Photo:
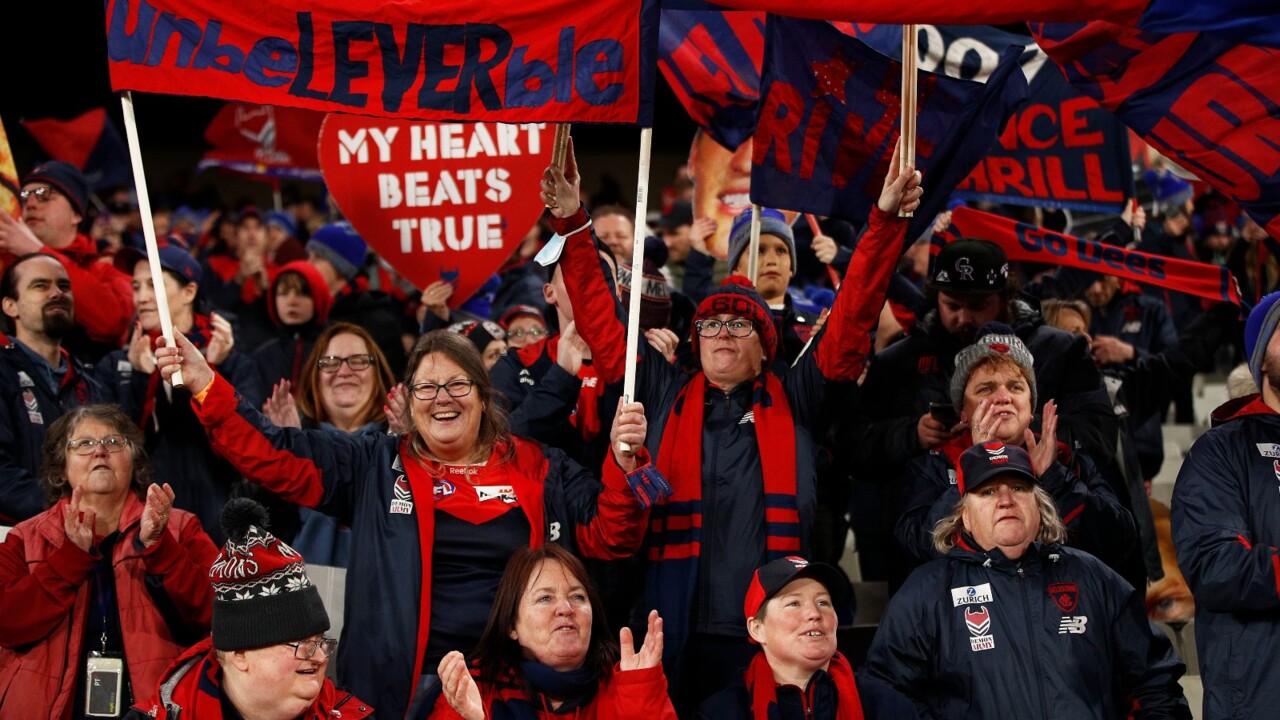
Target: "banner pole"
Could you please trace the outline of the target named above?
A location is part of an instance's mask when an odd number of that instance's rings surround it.
[[[815,238],[822,234],[818,221],[812,213],[805,213],[805,217],[810,228],[812,234]],[[833,266],[827,265],[827,270],[834,289],[839,290],[841,283],[841,278]]]
[[[748,277],[754,287],[756,283],[758,272],[758,257],[761,227],[761,206],[753,202],[752,210],[749,240],[749,245],[747,250],[748,262]],[[731,275],[734,268],[730,268]]]
[[[176,347],[161,264],[158,253],[158,246],[146,182],[131,95],[131,91],[124,91],[121,96],[124,123],[128,142],[137,199],[141,218],[155,301],[161,324],[161,330],[167,346]],[[184,385],[180,370],[171,375],[170,384],[176,388]]]
[[[571,124],[567,123],[561,123],[557,125],[554,139],[551,162],[556,167],[563,170],[567,154],[568,143],[570,135]]]
[[[624,402],[633,402],[635,393],[636,366],[639,343],[641,301],[642,297],[644,248],[647,225],[646,220],[652,137],[652,128],[644,127],[641,132],[639,161],[638,166],[635,216],[631,264],[632,268],[632,283],[629,299],[626,345],[626,360],[623,398]],[[626,452],[631,449],[627,443],[619,442],[620,451]]]
[[[917,89],[918,33],[916,24],[903,25],[902,53],[901,106],[900,131],[902,147],[899,157],[899,172],[905,172],[906,167],[913,167],[915,163],[917,107]],[[898,211],[899,217],[913,217],[915,213]]]

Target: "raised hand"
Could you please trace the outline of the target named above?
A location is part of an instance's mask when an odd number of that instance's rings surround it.
[[[669,363],[675,363],[675,353],[679,343],[679,338],[671,329],[658,327],[644,331],[645,338],[652,347],[660,352]]]
[[[576,331],[576,322],[570,321],[561,330],[557,343],[557,364],[568,373],[576,376],[581,367],[583,360],[591,357],[590,351],[585,342]]]
[[[554,217],[561,218],[569,217],[577,213],[581,206],[579,194],[580,179],[576,162],[572,137],[569,137],[564,167],[563,171],[552,164],[547,166],[540,187],[540,198]]]
[[[65,510],[64,517],[64,525],[67,537],[74,544],[85,552],[89,552],[95,539],[96,533],[96,514],[94,510],[81,507],[82,492],[78,487],[72,490],[71,498]]]
[[[388,394],[388,401],[383,409],[388,421],[389,431],[397,435],[404,435],[412,429],[412,424],[408,422],[408,389],[405,384],[401,383],[393,387]]]
[[[169,381],[174,373],[181,370],[186,386],[194,393],[199,393],[211,383],[215,374],[203,355],[182,333],[176,333],[174,339],[177,347],[166,346],[163,336],[157,338],[156,363],[164,380]]]
[[[161,539],[168,521],[173,505],[175,494],[170,484],[166,483],[162,486],[155,484],[149,486],[141,519],[139,537],[144,546],[149,547],[153,545]]]
[[[877,205],[884,212],[892,215],[914,212],[919,206],[923,191],[920,186],[921,174],[913,167],[907,168],[907,172],[899,172],[899,157],[901,149],[901,138],[895,148]]]
[[[156,364],[151,345],[151,338],[142,329],[140,322],[135,322],[127,350],[127,358],[129,362],[137,371],[148,375],[155,370]]]
[[[284,427],[301,428],[301,422],[296,403],[291,393],[291,383],[287,380],[283,380],[273,386],[272,393],[263,405],[263,412],[277,427]]]
[[[1034,434],[1030,429],[1024,431],[1025,444],[1034,470],[1038,476],[1043,475],[1057,459],[1057,453],[1056,430],[1057,426],[1056,403],[1051,399],[1043,407],[1041,424],[1042,430],[1039,443],[1036,442]]]
[[[614,455],[621,468],[626,472],[632,472],[638,465],[635,456],[638,449],[643,445],[647,431],[647,422],[642,404],[637,402],[625,403],[620,399],[611,430],[610,439]],[[621,450],[620,443],[625,443],[626,451]]]
[[[217,313],[213,313],[211,317],[212,329],[211,337],[205,353],[208,363],[215,366],[224,362],[234,346],[234,336],[230,322]]]
[[[454,711],[467,720],[484,720],[485,714],[482,700],[478,687],[470,673],[463,655],[457,651],[451,651],[444,656],[438,666],[438,671],[444,696]]]
[[[634,650],[634,639],[631,630],[624,626],[620,631],[620,657],[619,666],[622,671],[650,668],[658,666],[662,662],[663,644],[663,622],[656,609],[649,612],[645,640],[638,652]]]

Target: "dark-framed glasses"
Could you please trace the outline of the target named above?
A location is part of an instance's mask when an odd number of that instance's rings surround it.
[[[741,338],[747,337],[753,332],[755,327],[752,321],[741,318],[735,318],[727,321],[708,319],[696,321],[694,325],[699,335],[706,338],[713,338],[719,335],[722,328],[727,329],[730,336]]]
[[[434,400],[442,388],[450,397],[460,398],[470,394],[475,383],[474,379],[456,379],[443,384],[426,382],[414,384],[410,386],[413,395],[416,399],[424,401]]]
[[[290,643],[283,643],[283,645],[293,649],[295,658],[301,660],[309,660],[313,657],[317,650],[321,650],[325,658],[331,657],[339,640],[325,637],[318,640],[307,640]]]
[[[536,339],[548,335],[548,331],[541,328],[531,327],[533,328],[509,330],[505,333],[508,339],[518,339],[527,336]]]
[[[45,186],[34,188],[21,190],[19,194],[20,199],[24,203],[32,196],[41,203],[47,202],[52,199],[56,191],[51,187]]]
[[[343,357],[330,355],[319,358],[317,362],[321,372],[328,374],[336,373],[340,368],[344,361],[352,371],[361,371],[369,368],[372,364],[374,357],[370,354],[356,354]]]
[[[129,439],[119,435],[111,435],[100,439],[77,439],[67,441],[67,447],[74,453],[80,455],[92,455],[100,444],[108,453],[117,453],[122,451],[129,445]]]

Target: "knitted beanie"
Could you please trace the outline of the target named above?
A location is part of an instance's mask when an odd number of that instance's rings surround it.
[[[487,320],[470,320],[454,323],[448,326],[447,330],[460,334],[469,339],[477,348],[482,356],[490,344],[496,340],[505,340],[506,334],[502,327],[497,323]]]
[[[658,267],[646,259],[644,266],[644,272],[641,279],[641,295],[640,326],[642,331],[654,328],[664,328],[669,326],[670,322],[672,303],[671,290]],[[634,282],[634,274],[629,264],[618,264],[618,287],[623,307],[629,307],[631,289]]]
[[[1260,391],[1264,386],[1264,374],[1263,367],[1267,347],[1280,321],[1280,292],[1274,292],[1263,297],[1249,314],[1244,332],[1245,354],[1251,374]]]
[[[955,358],[955,367],[950,386],[951,400],[958,413],[962,410],[964,402],[964,392],[974,365],[982,358],[990,356],[1006,356],[1023,369],[1028,380],[1033,412],[1037,402],[1037,393],[1033,363],[1033,357],[1021,339],[1016,335],[1011,327],[1002,323],[992,322],[982,326],[977,333],[978,340],[958,353]]]
[[[367,244],[347,221],[342,221],[323,226],[312,235],[305,248],[307,252],[314,253],[332,263],[337,271],[349,280],[354,278],[364,263],[368,250]]]
[[[699,305],[694,317],[694,322],[717,315],[726,314],[744,318],[753,322],[761,341],[764,353],[764,361],[766,368],[777,352],[778,336],[771,310],[746,276],[732,275],[725,280],[716,292],[706,297]],[[693,353],[699,353],[700,337],[695,329],[691,338]]]
[[[86,213],[90,188],[87,179],[74,165],[64,161],[53,160],[36,167],[23,181],[23,186],[39,182],[46,183],[68,199],[77,213],[83,217]]]
[[[782,239],[787,245],[791,262],[791,270],[795,272],[797,265],[795,239],[791,228],[780,211],[772,208],[761,208],[761,235],[773,235]],[[741,256],[749,246],[752,208],[747,208],[736,216],[732,225],[728,245],[728,263],[730,271],[734,271]]]
[[[221,525],[228,538],[209,572],[214,592],[212,615],[212,639],[214,648],[224,651],[248,650],[308,638],[330,629],[330,621],[319,593],[308,577],[302,556],[291,547],[265,530],[268,518],[265,508],[249,498],[234,498],[225,505],[221,517]]]

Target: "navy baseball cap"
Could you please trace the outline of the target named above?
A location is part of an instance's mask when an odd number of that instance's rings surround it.
[[[1020,447],[1008,445],[998,440],[975,445],[964,451],[960,458],[960,467],[956,477],[958,491],[962,494],[974,490],[983,484],[1000,476],[1010,474],[1018,476],[1035,484],[1039,482],[1027,452]]]
[[[171,235],[157,242],[161,268],[169,270],[186,279],[188,283],[199,283],[202,279],[202,268],[190,253],[180,236]],[[148,258],[145,252],[131,247],[124,247],[116,253],[113,263],[117,269],[131,276],[138,261]]]

